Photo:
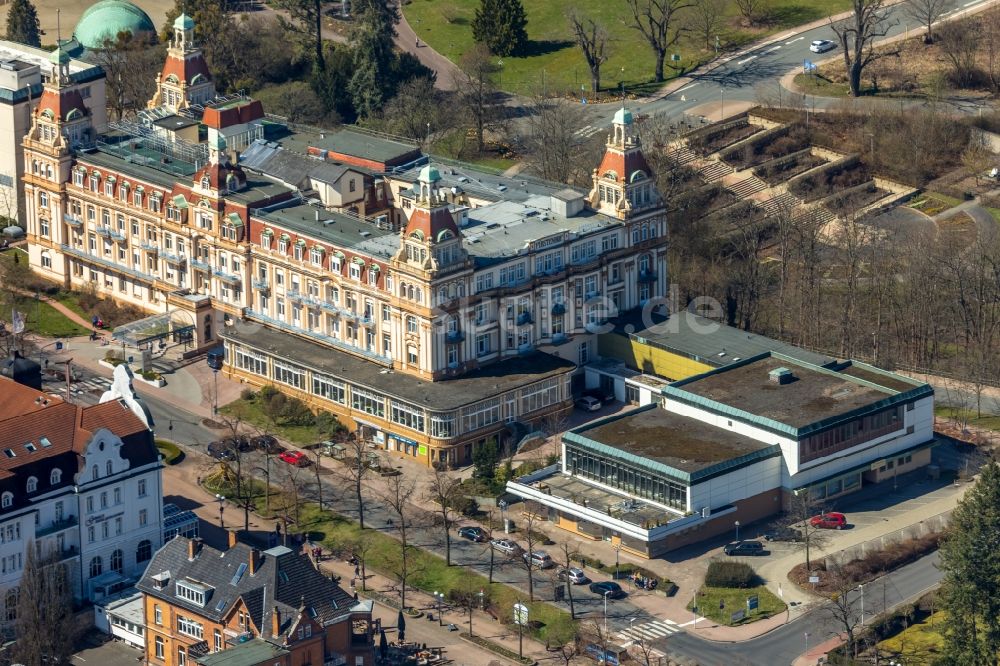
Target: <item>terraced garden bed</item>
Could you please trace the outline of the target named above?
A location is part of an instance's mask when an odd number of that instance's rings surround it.
[[[855,187],[873,179],[869,167],[856,162],[848,165],[841,164],[835,165],[821,171],[793,181],[789,185],[789,191],[807,202],[818,200]]]
[[[844,193],[829,200],[825,204],[828,209],[837,214],[843,214],[859,210],[880,199],[888,195],[888,191],[876,187],[873,183],[869,183],[867,187],[861,187]]]
[[[802,154],[791,159],[781,159],[769,161],[754,169],[753,174],[772,186],[791,179],[826,162],[824,158],[803,152]]]
[[[701,155],[710,155],[744,139],[760,131],[759,127],[747,124],[743,124],[714,132],[707,132],[703,134],[688,138],[688,147],[693,151]]]
[[[751,142],[744,146],[734,148],[722,155],[722,159],[739,170],[758,166],[775,159],[789,155],[809,147],[808,135],[797,127],[787,133],[778,135],[772,134],[765,136]]]

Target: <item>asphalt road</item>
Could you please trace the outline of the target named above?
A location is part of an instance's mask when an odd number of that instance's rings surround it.
[[[788,72],[794,70],[801,71],[804,61],[816,62],[832,58],[843,58],[840,46],[819,55],[809,50],[810,41],[823,39],[836,40],[834,32],[828,24],[800,33],[792,31],[776,36],[773,43],[737,55],[724,64],[702,73],[696,71],[688,75],[690,83],[671,93],[645,102],[638,102],[636,110],[645,114],[663,113],[672,118],[677,117],[707,103],[722,103],[723,109],[727,101],[739,102],[758,101],[760,94],[784,103],[793,95],[813,108],[822,108],[840,101],[826,98],[812,98],[782,90],[779,80]],[[889,22],[894,23],[887,33],[887,39],[919,27],[915,20],[907,16],[900,3],[888,9]],[[611,125],[611,117],[607,104],[588,108],[587,118],[588,126],[579,133],[587,137]],[[959,11],[974,10],[993,0],[946,0],[946,20]],[[974,103],[957,106],[967,112],[977,111],[979,106]]]
[[[820,606],[810,611],[798,619],[756,639],[740,643],[718,643],[706,641],[686,633],[679,633],[665,640],[654,643],[655,647],[668,654],[683,655],[697,660],[699,666],[722,666],[771,664],[783,666],[791,663],[807,649],[844,631],[843,625],[839,624],[826,607]],[[864,586],[865,617],[869,618],[883,610],[918,597],[938,584],[943,574],[936,568],[940,558],[936,552]],[[861,614],[861,594],[860,590],[851,595],[852,607]]]

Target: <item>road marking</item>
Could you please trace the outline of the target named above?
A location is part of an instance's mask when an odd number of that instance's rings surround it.
[[[668,620],[654,621],[641,624],[619,631],[617,635],[634,640],[653,640],[671,635],[678,632],[682,631],[681,627],[675,622]]]
[[[700,85],[700,82],[694,82],[683,87],[677,91],[676,92],[680,93],[690,89],[698,85]]]
[[[782,46],[781,45],[777,45],[767,49],[768,53],[776,51],[782,48]]]
[[[785,45],[789,45],[791,44],[805,39],[804,35],[799,37],[786,42],[785,41]]]
[[[758,56],[754,55],[742,60],[737,62],[738,65],[743,65],[748,62],[752,61],[752,60],[757,58]]]
[[[776,37],[776,41],[778,41],[789,38],[794,37],[795,33],[789,33],[785,35],[777,38]],[[802,39],[801,37],[798,39]]]
[[[973,5],[979,4],[983,0],[975,0],[972,2],[966,3],[962,6],[965,7],[969,7]]]

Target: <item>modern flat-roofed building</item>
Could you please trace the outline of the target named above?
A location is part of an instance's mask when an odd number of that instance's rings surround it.
[[[863,364],[848,361],[827,369],[769,351],[662,387],[659,402],[626,414],[609,417],[564,434],[560,464],[510,482],[507,490],[541,506],[555,524],[589,538],[611,540],[629,551],[649,557],[731,530],[735,519],[748,524],[783,510],[788,494],[806,492],[814,499],[834,498],[928,464],[933,443],[933,391],[931,386]]]

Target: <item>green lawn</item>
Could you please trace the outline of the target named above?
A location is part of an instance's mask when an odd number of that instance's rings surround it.
[[[166,440],[160,439],[156,439],[155,444],[158,450],[164,457],[164,463],[167,465],[175,465],[183,459],[183,451],[175,444]]]
[[[745,624],[769,617],[785,610],[786,605],[764,586],[752,588],[723,588],[704,586],[698,592],[698,614],[721,625],[730,626],[734,624]],[[747,613],[745,618],[735,623],[732,622],[732,614],[739,610],[747,611],[747,598],[757,595],[759,602],[759,608],[752,613]],[[688,609],[693,611],[693,603],[689,602]],[[720,608],[720,601],[724,601],[724,608]]]
[[[934,411],[937,416],[958,420],[967,423],[968,425],[991,430],[1000,431],[1000,416],[992,415],[984,413],[981,418],[977,417],[976,408],[968,409],[957,408],[939,403],[935,405]],[[984,399],[984,408],[990,401]]]
[[[86,320],[90,321],[92,314],[87,312],[80,304],[78,298],[79,295],[73,292],[60,291],[55,297],[55,300]]]
[[[46,337],[71,337],[85,335],[90,332],[77,325],[46,302],[25,301],[21,306],[25,311],[27,329]]]
[[[219,408],[219,412],[224,415],[252,425],[262,430],[266,430],[276,436],[298,445],[303,446],[315,444],[321,438],[314,426],[273,426],[269,420],[264,414],[257,400],[245,400],[241,398]]]
[[[497,78],[502,89],[521,94],[550,93],[570,93],[579,96],[583,85],[589,98],[589,73],[584,60],[571,35],[566,17],[567,11],[572,8],[601,22],[609,33],[609,57],[602,67],[602,88],[611,91],[618,87],[623,78],[627,89],[650,89],[654,71],[654,56],[639,33],[623,23],[627,10],[625,3],[597,0],[523,0],[528,19],[528,52],[525,56],[502,58],[503,64]],[[473,43],[471,25],[480,0],[413,0],[403,6],[403,12],[419,38],[456,63]],[[773,0],[770,24],[754,31],[740,29],[733,3],[729,3],[729,16],[726,29],[720,31],[723,48],[734,49],[757,39],[846,10],[850,4],[849,0]],[[680,65],[688,70],[715,55],[714,47],[696,42],[693,37],[683,39],[679,47],[670,51],[681,56]],[[673,76],[674,70],[667,69],[667,77]]]
[[[501,583],[490,584],[487,578],[457,566],[448,567],[443,558],[422,549],[415,549],[410,556],[410,574],[407,585],[409,589],[415,588],[428,592],[439,591],[460,593],[485,589],[501,617],[508,618],[512,616],[513,605],[520,600],[528,605],[536,636],[543,640],[548,637],[557,642],[572,634],[570,614],[544,602],[527,603],[526,594]],[[366,569],[393,578],[398,567],[400,550],[399,541],[390,536],[371,529],[361,530],[357,523],[327,510],[322,510],[314,503],[307,503],[300,508],[300,524],[289,528],[295,532],[308,531],[312,541],[321,541],[326,548],[347,549],[363,535],[372,542],[366,560]],[[233,496],[233,489],[223,484],[217,485],[218,476],[209,476],[202,483],[209,492]],[[270,502],[272,510],[282,503],[279,489],[272,487]],[[254,501],[257,512],[262,514],[264,505],[263,488],[260,496]]]
[[[907,628],[895,636],[880,642],[878,646],[880,651],[884,654],[889,653],[900,655],[906,659],[905,664],[924,665],[932,664],[935,658],[941,655],[944,641],[943,630],[947,617],[945,611],[938,611]]]

